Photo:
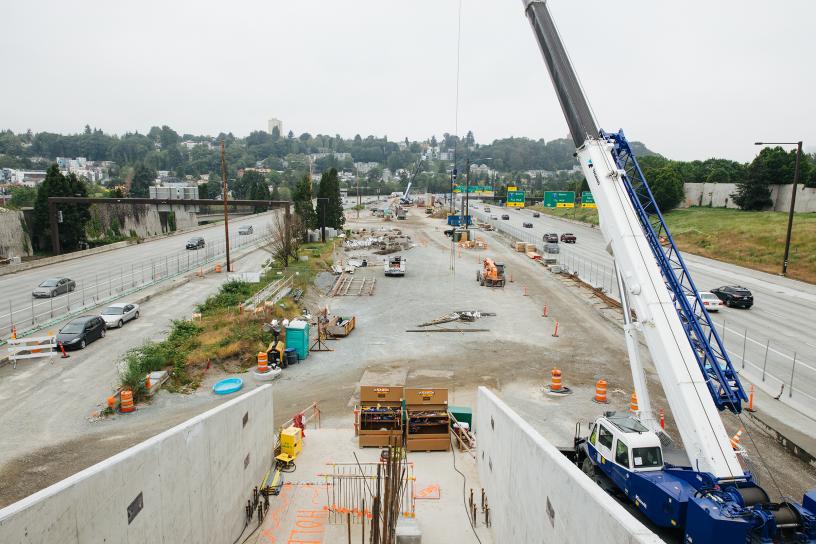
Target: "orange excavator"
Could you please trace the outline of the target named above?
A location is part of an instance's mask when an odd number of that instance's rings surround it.
[[[477,272],[477,280],[481,286],[496,287],[504,287],[506,282],[505,277],[505,268],[503,263],[498,263],[489,258],[484,258],[482,264],[482,269]]]

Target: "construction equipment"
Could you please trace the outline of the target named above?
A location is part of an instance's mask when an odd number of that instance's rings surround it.
[[[406,269],[406,259],[398,255],[391,256],[384,261],[384,272],[385,276],[395,276],[400,277],[405,275]]]
[[[482,261],[482,269],[477,272],[477,281],[481,286],[496,287],[504,287],[506,282],[505,273],[505,268],[503,263],[498,263],[489,258],[484,258]]]
[[[608,413],[594,421],[586,438],[577,433],[573,449],[564,452],[604,488],[621,492],[650,520],[658,526],[682,529],[684,543],[816,542],[816,490],[808,491],[801,504],[790,501],[774,502],[740,464],[717,410],[727,409],[739,415],[746,394],[667,227],[624,133],[611,134],[599,130],[544,0],[523,0],[525,11],[544,58],[577,150],[576,155],[597,206],[601,230],[614,261],[625,324],[624,329],[638,406],[634,415]],[[643,335],[673,414],[685,451],[674,450],[652,411],[645,376],[638,352],[638,335]],[[607,61],[625,66],[620,71],[630,77],[636,69],[626,66],[625,54],[619,51]],[[611,82],[607,90],[625,89],[621,82]],[[638,321],[634,323],[631,310],[635,311]]]

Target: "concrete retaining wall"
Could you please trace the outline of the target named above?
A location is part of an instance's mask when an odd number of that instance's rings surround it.
[[[23,213],[19,211],[0,208],[0,259],[22,256],[28,256],[32,254],[32,247],[27,230],[24,227]]]
[[[140,238],[146,238],[171,232],[175,230],[185,230],[198,225],[197,215],[194,207],[175,206],[172,211],[175,218],[175,229],[172,228],[169,212],[158,210],[156,206],[141,204],[107,204],[98,206],[93,204],[90,209],[93,219],[103,236],[114,224],[118,226],[120,232],[124,235],[134,234]]]
[[[731,195],[737,192],[737,185],[733,183],[686,183],[684,187],[685,197],[680,207],[698,206],[725,207],[734,209],[738,208]],[[788,211],[790,207],[790,201],[793,184],[771,185],[771,198],[774,203],[772,211]],[[804,213],[811,212],[816,212],[816,188],[806,188],[800,183],[797,191],[795,211]]]
[[[0,541],[19,544],[108,542],[127,543],[145,542],[166,544],[188,542],[227,544],[232,543],[241,531],[245,520],[244,507],[254,485],[258,485],[271,465],[274,439],[272,388],[265,385],[217,407],[22,500],[0,511]],[[128,507],[141,495],[143,508],[128,522]]]
[[[660,539],[612,498],[603,491],[517,414],[486,388],[479,387],[476,418],[477,457],[480,479],[485,490],[491,511],[493,538],[495,542],[540,542],[612,544],[631,543],[660,543]]]

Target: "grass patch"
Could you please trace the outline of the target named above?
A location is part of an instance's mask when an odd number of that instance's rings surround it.
[[[306,243],[300,250],[300,254],[310,257],[307,261],[294,261],[286,268],[272,266],[257,285],[234,280],[224,283],[216,294],[209,297],[196,308],[203,315],[200,321],[174,321],[168,336],[164,341],[147,343],[130,351],[125,355],[121,378],[122,386],[133,391],[136,402],[145,398],[145,380],[148,372],[168,369],[169,379],[165,386],[168,390],[176,392],[189,392],[199,387],[208,367],[216,366],[227,372],[241,372],[255,365],[258,352],[266,349],[274,337],[263,330],[263,323],[273,319],[291,319],[301,314],[300,308],[291,298],[285,297],[265,313],[239,312],[239,304],[284,275],[295,274],[294,286],[306,290],[317,273],[331,267],[334,243]]]
[[[788,217],[787,212],[756,212],[721,208],[693,207],[671,211],[663,216],[679,250],[746,267],[776,274],[780,273],[783,256]],[[812,213],[795,213],[788,268],[789,277],[816,284],[816,214]],[[535,206],[531,208],[553,216],[577,220],[598,225],[597,209],[554,209]]]

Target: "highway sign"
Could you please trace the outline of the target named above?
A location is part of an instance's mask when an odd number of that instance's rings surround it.
[[[544,195],[544,207],[553,208],[573,208],[575,201],[575,192],[571,191],[547,191]]]
[[[597,208],[592,193],[588,191],[584,191],[581,195],[581,208]]]
[[[494,190],[492,186],[482,185],[471,185],[467,188],[470,195],[479,196],[488,196],[490,197],[494,196]],[[453,192],[456,193],[462,193],[466,190],[464,185],[455,185]]]
[[[506,205],[508,207],[516,207],[521,208],[525,207],[525,192],[522,190],[517,190],[516,187],[512,186],[508,187]]]

